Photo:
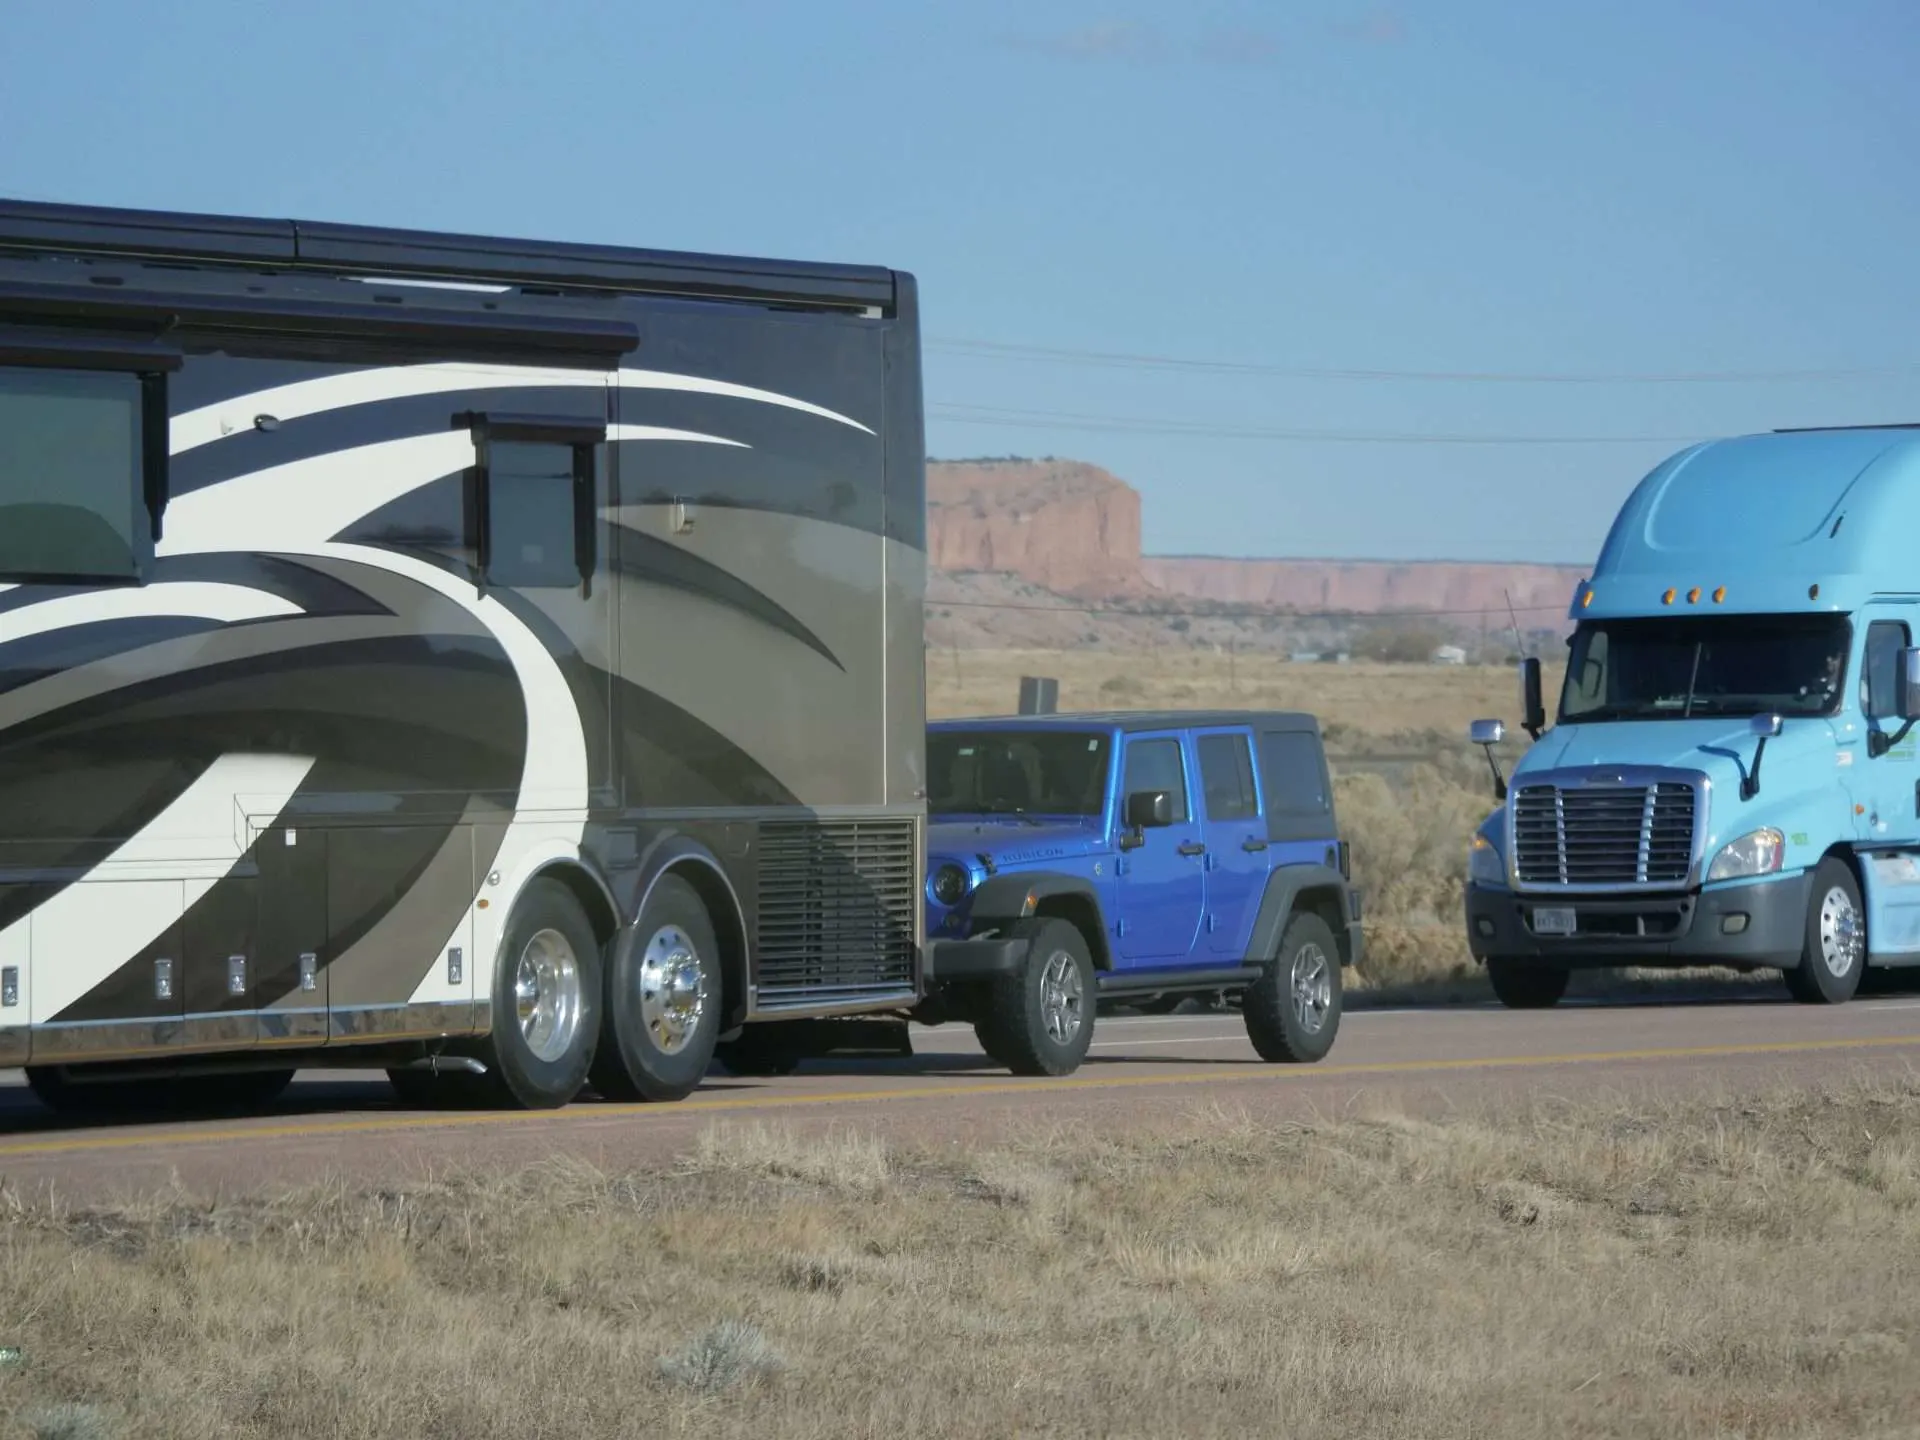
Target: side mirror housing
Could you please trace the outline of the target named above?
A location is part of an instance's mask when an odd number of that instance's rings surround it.
[[[1542,670],[1539,658],[1529,656],[1522,660],[1520,668],[1523,727],[1537,740],[1546,723],[1542,686]]]
[[[1171,825],[1173,819],[1172,798],[1169,792],[1158,790],[1130,793],[1126,799],[1124,814],[1125,823],[1132,829],[1163,828]]]
[[[1753,716],[1749,722],[1749,733],[1757,738],[1776,738],[1783,732],[1784,718],[1778,714],[1762,714]]]
[[[1471,722],[1469,735],[1470,743],[1482,746],[1496,746],[1502,744],[1505,738],[1505,728],[1503,722],[1496,719],[1482,719]]]
[[[1896,670],[1897,689],[1896,706],[1898,717],[1904,721],[1920,721],[1920,648],[1907,647],[1899,651]]]

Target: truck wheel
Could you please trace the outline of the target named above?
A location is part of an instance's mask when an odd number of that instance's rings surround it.
[[[598,1046],[602,987],[600,944],[579,901],[562,882],[544,876],[529,883],[517,904],[496,958],[492,982],[491,1027],[482,1058],[488,1069],[480,1088],[493,1101],[528,1109],[558,1108],[572,1101],[584,1085]]]
[[[1010,934],[1030,941],[1026,960],[1017,972],[995,979],[987,1000],[987,1012],[976,1028],[984,1050],[1015,1074],[1062,1076],[1073,1072],[1083,1060],[1092,1038],[1095,1002],[1095,973],[1086,940],[1071,923],[1054,917],[1017,921]]]
[[[595,1089],[608,1100],[663,1102],[682,1100],[699,1086],[713,1060],[721,1021],[723,985],[717,939],[705,905],[690,884],[670,873],[657,882],[631,932],[616,946],[607,977],[607,1031],[592,1077]]]
[[[1308,912],[1294,915],[1284,932],[1278,956],[1264,965],[1261,978],[1243,993],[1243,1020],[1250,1040],[1261,1058],[1271,1063],[1313,1063],[1323,1058],[1333,1046],[1340,1023],[1343,993],[1337,940],[1323,919]]]
[[[1560,966],[1501,957],[1489,957],[1486,962],[1487,974],[1497,999],[1507,1008],[1522,1009],[1552,1008],[1562,999],[1568,987],[1571,972]]]
[[[1865,926],[1858,886],[1848,865],[1829,856],[1816,868],[1810,889],[1800,965],[1782,973],[1792,998],[1804,1004],[1834,1004],[1847,1002],[1858,990],[1866,959]]]

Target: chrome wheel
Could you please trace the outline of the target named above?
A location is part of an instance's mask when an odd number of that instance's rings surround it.
[[[1843,978],[1852,970],[1859,957],[1862,941],[1858,912],[1848,894],[1837,885],[1829,889],[1822,902],[1819,919],[1820,947],[1823,963],[1834,977]]]
[[[570,943],[562,932],[550,928],[537,931],[524,946],[517,964],[514,985],[516,1012],[524,1043],[539,1061],[551,1064],[567,1054],[574,1043],[580,1024],[583,1001],[579,961]]]
[[[1318,945],[1306,944],[1296,953],[1292,966],[1290,991],[1294,1019],[1306,1034],[1317,1034],[1324,1024],[1332,1002],[1330,966],[1327,957]]]
[[[1040,1009],[1043,1026],[1050,1041],[1061,1046],[1070,1042],[1080,1029],[1084,1015],[1084,995],[1081,977],[1073,956],[1063,949],[1049,956],[1040,977]]]
[[[701,957],[690,938],[678,926],[668,925],[656,931],[645,948],[638,970],[642,1022],[657,1049],[671,1056],[686,1048],[698,1028],[709,999],[709,980]]]

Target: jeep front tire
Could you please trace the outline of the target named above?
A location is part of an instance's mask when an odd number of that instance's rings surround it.
[[[1061,1076],[1078,1069],[1091,1042],[1096,1002],[1095,972],[1087,942],[1075,926],[1057,917],[1022,920],[1011,927],[1011,936],[1029,941],[1026,955],[1018,970],[993,980],[976,1032],[986,1053],[1016,1074]]]

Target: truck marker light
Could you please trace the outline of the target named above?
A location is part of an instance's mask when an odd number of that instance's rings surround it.
[[[1701,593],[1699,586],[1694,586],[1689,590],[1687,598],[1690,604],[1697,603]]]
[[[1673,588],[1669,588],[1663,593],[1662,600],[1662,604],[1671,604],[1675,598],[1676,592]]]
[[[1819,586],[1817,582],[1810,586],[1808,594],[1810,599],[1817,599],[1819,595]]]
[[[1723,584],[1714,590],[1712,599],[1716,604],[1720,603],[1724,600],[1726,593],[1726,587]]]
[[[1590,606],[1594,597],[1594,593],[1591,589],[1587,589],[1583,595],[1581,601],[1581,607],[1586,608]]]

